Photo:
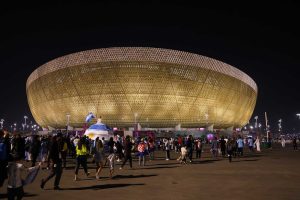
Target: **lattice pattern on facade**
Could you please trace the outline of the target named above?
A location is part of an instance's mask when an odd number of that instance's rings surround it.
[[[88,112],[93,112],[98,116],[102,116],[104,122],[112,126],[124,127],[133,126],[136,121],[146,127],[174,127],[180,123],[182,127],[198,127],[209,124],[213,124],[217,127],[241,126],[248,122],[254,109],[257,95],[257,87],[254,81],[247,75],[234,67],[213,59],[198,55],[179,51],[153,48],[127,48],[115,48],[99,49],[81,52],[64,56],[44,64],[33,72],[27,80],[27,95],[30,108],[35,119],[41,126],[64,127],[66,123],[66,114],[69,113],[71,126],[81,127]],[[208,113],[208,118],[204,117]]]

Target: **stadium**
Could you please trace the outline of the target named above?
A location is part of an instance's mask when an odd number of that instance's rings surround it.
[[[142,127],[161,128],[166,128],[178,126],[189,128],[207,127],[212,125],[216,128],[243,127],[249,120],[255,107],[257,96],[257,85],[247,74],[232,66],[215,59],[192,53],[175,50],[145,47],[111,47],[113,48],[94,49],[71,54],[52,60],[37,68],[29,77],[26,84],[26,89],[29,106],[36,122],[43,127],[64,128],[68,122],[71,127],[83,127],[87,114],[93,112],[97,117],[101,116],[103,122],[112,127],[125,128],[134,127],[138,122]]]

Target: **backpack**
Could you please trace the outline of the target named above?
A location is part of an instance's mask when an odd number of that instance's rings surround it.
[[[7,151],[6,144],[2,141],[0,141],[0,160],[3,161],[7,160]]]

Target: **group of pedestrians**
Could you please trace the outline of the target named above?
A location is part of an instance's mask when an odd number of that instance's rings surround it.
[[[82,137],[77,136],[66,138],[60,133],[50,137],[42,137],[36,136],[24,138],[17,134],[10,138],[8,134],[4,134],[1,130],[0,137],[0,186],[3,186],[4,180],[10,177],[18,177],[9,182],[9,195],[22,196],[23,192],[23,183],[20,176],[20,171],[25,166],[19,161],[23,159],[30,163],[30,166],[36,171],[46,163],[49,170],[49,174],[41,179],[40,186],[43,189],[50,179],[54,178],[54,190],[60,190],[60,182],[63,172],[63,168],[66,168],[66,158],[68,155],[75,160],[74,181],[78,181],[80,178],[78,174],[81,165],[86,176],[89,177],[90,173],[88,169],[88,159],[91,154],[96,167],[95,177],[99,180],[104,166],[107,165],[109,169],[109,177],[112,178],[115,170],[115,162],[121,162],[120,171],[128,162],[130,170],[132,167],[133,155],[136,155],[138,159],[138,165],[142,167],[146,165],[147,160],[153,160],[156,146],[155,141],[152,137],[138,138],[134,139],[129,136],[123,137],[112,137],[107,141],[102,138],[96,138],[95,142],[84,136]],[[213,158],[217,158],[220,155],[227,157],[230,163],[233,157],[239,157],[243,156],[244,147],[247,145],[251,153],[255,150],[260,152],[260,141],[258,137],[254,141],[252,137],[243,140],[240,135],[236,140],[234,137],[230,138],[221,137],[219,140],[216,136],[211,142],[198,138],[194,138],[190,135],[186,137],[170,138],[163,138],[163,149],[165,152],[165,161],[171,160],[170,151],[174,150],[180,156],[176,159],[182,164],[192,163],[194,157],[192,152],[196,153],[195,159],[201,159],[201,155],[205,144],[210,145],[210,150]],[[36,177],[31,174],[32,180]],[[10,166],[8,171],[6,166]],[[15,162],[10,164],[8,162]]]
[[[211,150],[213,158],[216,158],[221,153],[222,157],[226,157],[227,156],[230,163],[232,161],[232,157],[242,157],[244,153],[244,148],[247,143],[248,149],[249,147],[249,152],[254,152],[254,148],[255,146],[257,152],[261,152],[260,144],[260,140],[258,136],[255,141],[251,136],[244,140],[240,135],[239,135],[237,139],[236,140],[233,136],[225,140],[226,139],[222,136],[220,140],[217,140],[217,136],[216,138],[215,136],[211,143]]]

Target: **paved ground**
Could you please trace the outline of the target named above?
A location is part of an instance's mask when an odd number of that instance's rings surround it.
[[[180,165],[175,159],[178,154],[172,153],[173,160],[167,161],[163,160],[163,152],[157,152],[158,160],[147,163],[145,167],[138,167],[135,160],[133,170],[129,170],[127,165],[123,170],[119,170],[119,163],[117,163],[115,176],[111,181],[108,177],[108,168],[104,169],[101,180],[95,180],[94,173],[95,170],[93,164],[89,163],[91,175],[88,179],[84,177],[82,168],[79,173],[83,179],[76,182],[73,181],[74,171],[74,165],[73,160],[69,160],[69,168],[64,170],[61,182],[61,186],[64,190],[58,191],[53,190],[53,180],[47,183],[44,190],[40,189],[39,185],[41,178],[47,176],[48,170],[42,170],[34,183],[25,187],[26,195],[24,199],[41,199],[45,200],[50,199],[83,199],[87,200],[98,199],[165,199],[220,199],[224,200],[228,199],[253,200],[268,199],[275,200],[279,199],[290,200],[300,200],[300,151],[294,151],[289,147],[283,150],[279,147],[275,147],[271,150],[265,150],[261,153],[256,153],[250,154],[246,149],[246,153],[243,158],[235,159],[230,163],[225,159],[220,158],[216,160],[212,159],[207,148],[201,160],[195,160],[194,164]],[[0,198],[5,198],[5,188],[0,188]]]

